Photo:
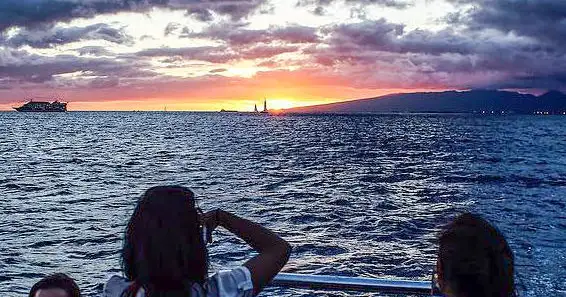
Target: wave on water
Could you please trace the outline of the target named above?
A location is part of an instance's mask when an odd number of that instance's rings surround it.
[[[139,195],[152,185],[180,184],[194,189],[202,209],[224,208],[274,229],[295,247],[287,268],[288,272],[358,276],[371,276],[428,280],[435,261],[437,231],[460,211],[469,210],[485,215],[506,234],[515,253],[520,290],[524,296],[557,296],[566,292],[566,219],[563,213],[566,203],[566,122],[560,117],[507,116],[489,117],[462,115],[251,116],[214,113],[138,113],[0,114],[0,152],[3,161],[0,184],[0,296],[12,297],[25,295],[33,283],[47,273],[65,272],[77,279],[86,296],[98,296],[109,275],[120,273],[119,254],[125,225]],[[211,266],[216,269],[239,265],[253,253],[250,249],[225,232],[220,232],[210,248]],[[326,296],[326,292],[292,289],[268,288],[262,296]]]

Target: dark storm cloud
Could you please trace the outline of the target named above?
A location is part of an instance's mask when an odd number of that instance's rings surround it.
[[[178,4],[173,6],[178,7],[186,7],[186,15],[191,16],[200,21],[205,22],[213,21],[213,14],[225,15],[229,16],[234,22],[245,18],[256,11],[263,13],[270,11],[269,9],[261,9],[268,6],[268,0],[177,0]],[[190,5],[186,3],[190,1]]]
[[[164,36],[168,36],[181,27],[181,24],[174,22],[172,22],[167,25],[164,31]]]
[[[459,23],[464,24],[475,30],[496,29],[505,32],[512,32],[518,35],[531,37],[545,42],[563,45],[566,43],[564,36],[566,36],[566,1],[562,0],[538,0],[534,1],[530,0],[448,0],[454,3],[461,4],[472,4],[474,8],[467,12],[454,15],[451,20],[455,23]]]
[[[0,0],[0,44],[6,47],[0,47],[0,87],[16,85],[20,82],[49,83],[61,74],[83,72],[87,87],[102,88],[125,85],[129,78],[142,80],[147,77],[159,84],[165,77],[151,71],[151,62],[156,60],[168,67],[187,67],[186,61],[218,64],[249,60],[263,67],[273,68],[296,63],[309,79],[363,88],[394,87],[436,87],[457,88],[480,87],[509,88],[549,88],[566,89],[566,0],[447,0],[463,8],[443,19],[453,26],[437,31],[422,29],[410,30],[407,26],[390,22],[384,19],[345,23],[315,28],[298,25],[290,25],[259,30],[249,29],[243,18],[265,6],[267,0],[70,0]],[[103,40],[118,44],[128,44],[134,41],[122,29],[103,24],[65,28],[55,23],[81,17],[91,17],[99,14],[126,11],[146,11],[152,7],[165,7],[186,11],[186,15],[204,22],[216,21],[201,32],[193,32],[177,23],[170,23],[162,33],[166,36],[177,36],[185,38],[201,38],[222,45],[195,47],[146,49],[133,54],[114,54],[107,47],[91,46],[74,49],[80,56],[61,55],[50,57],[31,54],[21,50],[26,45],[37,48],[46,48],[86,40]],[[366,5],[379,5],[403,9],[413,1],[376,0],[293,0],[300,6],[311,6],[323,13],[324,8],[336,2],[347,3],[362,16]],[[282,73],[273,80],[279,82],[293,78],[294,73]],[[211,74],[222,74],[224,68],[210,70]],[[13,26],[22,27],[9,33],[5,29]],[[218,23],[218,14],[230,20]],[[297,82],[311,81],[301,77]],[[283,55],[286,53],[302,53],[299,55]]]
[[[24,0],[2,0],[0,3],[0,31],[16,26],[23,27],[30,27],[41,26],[55,23],[60,21],[67,22],[76,18],[89,18],[101,14],[135,11],[146,11],[153,7],[161,7],[173,9],[183,9],[193,11],[196,9],[202,11],[211,11],[223,15],[227,15],[236,20],[246,17],[257,9],[262,5],[266,3],[266,0]]]
[[[512,74],[523,70],[506,81],[493,83],[493,87],[520,88],[555,88],[566,89],[566,80],[564,80],[564,70],[566,66],[566,7],[565,0],[448,0],[453,3],[471,5],[471,9],[450,15],[447,19],[451,24],[463,26],[470,32],[487,32],[495,30],[504,34],[527,38],[532,41],[531,47],[506,48],[504,52],[494,53],[494,57],[482,56],[483,60],[480,61],[483,67],[506,69]]]
[[[256,30],[246,29],[230,24],[221,24],[212,26],[199,33],[193,33],[185,30],[183,37],[192,38],[203,38],[224,41],[229,44],[234,45],[243,45],[255,43],[270,43],[275,41],[279,41],[287,43],[314,43],[319,41],[316,28],[296,25],[292,25],[285,27],[274,27],[263,30]]]
[[[389,7],[393,7],[401,9],[410,6],[412,1],[408,0],[300,0],[297,2],[297,6],[305,6],[314,5],[318,7],[325,7],[332,4],[336,2],[344,2],[349,4],[366,5],[379,5]]]
[[[389,50],[393,44],[393,40],[404,33],[404,25],[391,23],[383,19],[375,21],[367,21],[356,23],[346,24],[342,24],[326,28],[322,31],[330,36],[329,43],[337,49],[341,49],[348,50],[349,47],[360,48],[364,48],[376,50]]]
[[[198,20],[202,22],[207,22],[212,21],[213,17],[213,16],[210,10],[202,7],[195,7],[187,9],[187,15],[193,17]]]
[[[479,87],[491,84],[528,88],[548,86],[566,86],[554,73],[563,73],[566,68],[566,58],[564,51],[529,38],[523,38],[497,30],[447,29],[435,32],[424,30],[407,31],[403,25],[391,23],[383,19],[375,21],[369,20],[357,23],[343,24],[327,27],[321,30],[326,46],[316,46],[306,49],[304,53],[312,57],[313,61],[324,67],[335,67],[341,69],[345,67],[359,68],[370,73],[378,69],[380,73],[387,73],[386,68],[398,68],[414,80],[413,74],[429,78],[429,82],[451,87]],[[486,83],[487,78],[494,80]]]
[[[140,57],[168,57],[161,62],[170,63],[174,63],[179,62],[179,58],[186,60],[202,61],[212,63],[226,63],[239,60],[268,58],[276,56],[280,54],[298,51],[299,47],[286,45],[276,46],[258,46],[249,46],[232,48],[225,46],[209,46],[197,47],[175,48],[157,48],[140,51],[136,55]]]
[[[540,59],[541,57],[535,55],[561,56],[554,48],[540,44],[533,40],[519,38],[501,33],[485,31],[463,30],[456,31],[450,28],[435,32],[417,29],[412,31],[406,32],[404,25],[390,23],[384,19],[373,21],[365,21],[357,23],[336,25],[322,30],[327,36],[326,40],[331,49],[336,52],[377,51],[400,53],[419,53],[433,55],[449,54],[472,55],[479,55],[512,56],[519,53]]]
[[[421,53],[435,55],[446,53],[471,54],[480,50],[482,46],[489,47],[497,44],[484,36],[477,36],[475,37],[459,34],[450,29],[443,30],[438,32],[432,32],[424,30],[414,30],[409,32],[405,32],[405,25],[391,23],[382,18],[378,20],[370,20],[357,23],[343,24],[325,28],[323,31],[328,37],[327,41],[332,51],[338,53],[351,53],[373,51],[400,53]]]
[[[203,46],[201,47],[171,48],[160,48],[148,49],[140,51],[135,55],[142,57],[172,57],[170,58],[179,57],[188,60],[196,60],[214,63],[225,63],[239,58],[239,56],[235,53],[230,52],[226,46]]]
[[[229,1],[225,1],[220,0],[216,1],[210,1],[217,4],[212,6],[211,10],[220,14],[227,15],[231,16],[233,20],[238,20],[243,18],[250,14],[253,11],[259,7],[264,1],[234,1],[236,0]]]
[[[116,87],[118,86],[120,81],[118,77],[114,76],[110,76],[112,77],[104,77],[96,78],[90,81],[89,80],[88,86],[91,88],[109,88]]]
[[[119,44],[129,44],[133,43],[133,38],[127,34],[121,29],[114,28],[106,24],[100,23],[82,27],[71,27],[65,28],[57,27],[39,28],[35,28],[31,30],[26,29],[22,29],[12,36],[3,40],[3,44],[16,48],[26,45],[37,48],[48,48],[59,45],[86,40],[104,40]]]
[[[257,46],[249,48],[246,48],[240,51],[241,59],[255,59],[270,58],[281,54],[295,52],[299,49],[297,46],[292,46],[286,45],[284,46]]]
[[[284,41],[290,43],[314,43],[319,41],[316,29],[311,27],[301,26],[289,26],[287,27],[267,30],[267,34],[272,36],[273,40],[279,40]]]
[[[538,76],[534,75],[528,76],[516,76],[506,80],[492,83],[487,85],[488,88],[493,89],[536,89],[559,90],[566,90],[566,72],[562,72],[560,73],[555,73],[546,75]]]
[[[4,0],[0,2],[0,31],[13,26],[19,26],[32,27],[42,25],[51,24],[58,21],[68,21],[75,18],[82,17],[92,17],[98,14],[137,10],[145,7],[149,5],[164,5],[163,0],[109,0],[88,0],[84,1],[72,0],[29,0],[25,1],[19,0]]]
[[[326,11],[326,7],[337,2],[345,3],[352,6],[351,10],[351,14],[356,15],[365,15],[365,10],[368,5],[379,5],[381,6],[402,9],[406,8],[412,5],[412,0],[298,0],[295,6],[301,7],[305,7],[314,6],[312,13],[316,15],[324,15]]]
[[[73,73],[79,72],[86,73],[90,76],[113,77],[146,77],[155,76],[155,73],[145,69],[149,69],[149,65],[142,61],[135,61],[130,59],[100,58],[92,58],[80,57],[69,55],[61,55],[49,57],[32,54],[22,51],[8,49],[0,50],[0,80],[6,80],[17,81],[21,83],[31,82],[32,83],[42,83],[50,81],[57,75]]]
[[[85,55],[100,56],[113,56],[114,54],[105,47],[101,46],[87,46],[77,49],[77,51],[81,56]]]

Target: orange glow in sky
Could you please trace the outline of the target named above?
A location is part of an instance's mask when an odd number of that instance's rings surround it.
[[[197,92],[194,97],[184,97],[180,94],[173,94],[169,97],[156,97],[137,99],[135,94],[130,98],[120,97],[128,93],[116,92],[101,94],[91,94],[92,99],[72,93],[65,94],[63,98],[69,101],[68,107],[69,111],[183,111],[218,111],[222,109],[249,112],[254,110],[255,104],[260,112],[263,108],[264,97],[267,101],[268,109],[272,111],[296,107],[332,103],[342,101],[373,97],[394,93],[398,93],[410,91],[424,91],[429,89],[414,89],[410,90],[398,89],[385,89],[379,90],[342,88],[334,86],[326,88],[312,88],[304,87],[290,88],[286,90],[267,89],[249,90],[227,89],[211,89],[204,92]],[[14,107],[23,104],[26,100],[18,100],[13,103],[0,105],[0,110],[10,110]],[[225,92],[231,92],[233,97],[228,96]],[[206,92],[210,93],[210,97],[204,97]],[[99,98],[108,98],[102,101],[96,100]],[[77,99],[82,97],[84,100]]]

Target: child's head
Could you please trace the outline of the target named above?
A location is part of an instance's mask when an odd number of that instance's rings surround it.
[[[514,281],[514,258],[513,253],[503,235],[493,226],[478,215],[467,213],[461,215],[448,225],[439,237],[439,248],[437,265],[439,284],[443,293],[448,296],[459,297],[471,297],[475,296],[492,297],[506,297],[515,296]]]
[[[66,275],[62,273],[57,273],[48,276],[42,279],[33,286],[29,293],[29,297],[80,297],[80,290],[78,286],[73,279]]]

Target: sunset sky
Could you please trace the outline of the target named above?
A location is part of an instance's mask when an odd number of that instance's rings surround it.
[[[566,0],[207,0],[0,0],[0,110],[7,110],[33,96],[59,96],[70,102],[68,110],[162,110],[166,105],[168,110],[213,110],[226,109],[251,110],[266,97],[271,108],[282,108],[377,96],[389,93],[430,90],[485,88],[512,89],[535,93],[545,89],[566,89]]]

